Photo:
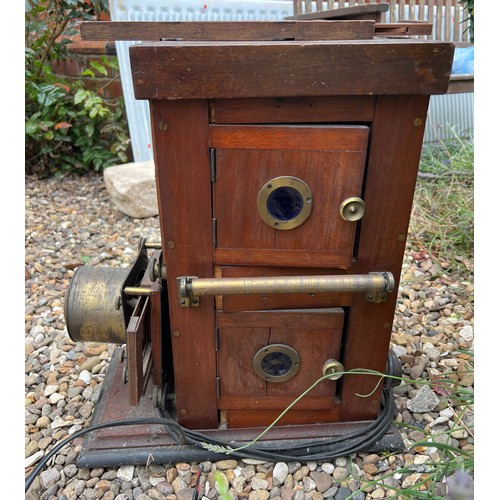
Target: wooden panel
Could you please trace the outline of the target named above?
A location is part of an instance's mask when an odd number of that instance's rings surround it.
[[[322,293],[314,294],[282,294],[226,296],[220,297],[219,309],[224,309],[225,312],[238,311],[267,310],[271,309],[324,308],[336,306],[340,307],[351,305],[353,293]],[[220,277],[278,276],[303,276],[311,272],[311,268],[283,268],[238,266],[221,266],[220,271]],[[326,269],[314,269],[315,274],[341,274],[340,270]]]
[[[319,40],[372,39],[374,34],[374,23],[366,20],[351,20],[333,23],[290,21],[235,21],[231,22],[223,21],[168,22],[164,21],[156,22],[152,21],[144,22],[122,22],[118,21],[108,22],[99,21],[95,22],[84,22],[80,24],[80,32],[83,40],[143,41],[180,40]]]
[[[360,152],[365,153],[367,147],[368,127],[351,125],[342,126],[312,125],[303,126],[297,125],[246,125],[242,126],[234,125],[210,125],[210,146],[216,148],[279,150],[341,152]]]
[[[235,396],[233,397],[223,397],[219,398],[219,407],[228,410],[239,410],[243,409],[250,410],[275,410],[279,408],[285,409],[297,398],[289,397],[265,396],[252,398],[241,396]],[[335,402],[333,398],[329,396],[327,397],[316,397],[302,398],[292,407],[296,410],[308,410],[312,409],[316,410],[333,409]]]
[[[216,373],[214,301],[208,298],[195,308],[181,308],[177,301],[176,277],[187,275],[212,276],[213,271],[211,217],[211,190],[208,151],[208,106],[206,101],[152,101],[151,106],[152,124],[161,233],[163,246],[162,256],[166,265],[171,333],[166,331],[164,335],[175,333],[172,337],[173,362],[175,375],[176,399],[179,423],[189,428],[216,428],[218,423],[216,397]],[[193,217],[194,205],[198,211]]]
[[[347,370],[360,367],[385,372],[395,306],[415,183],[417,174],[429,97],[421,96],[379,97],[376,109],[366,177],[365,201],[372,209],[366,212],[361,225],[356,271],[362,273],[372,271],[377,268],[391,272],[395,279],[394,291],[388,294],[387,301],[379,304],[366,302],[363,297],[355,294],[350,311],[344,350],[344,365]],[[380,389],[368,398],[357,397],[356,394],[369,394],[374,388],[378,380],[372,376],[347,376],[342,379],[341,397],[342,401],[341,419],[346,421],[375,418],[379,409]]]
[[[454,46],[450,43],[442,42],[386,39],[387,40],[300,42],[147,42],[130,47],[131,66],[136,99],[163,99],[316,96],[349,95],[431,94],[446,93],[453,57]]]
[[[287,17],[285,19],[294,20],[315,20],[322,19],[326,20],[331,19],[348,19],[353,20],[357,19],[361,20],[370,19],[374,21],[380,22],[382,17],[382,13],[388,11],[389,7],[388,3],[374,3],[363,5],[359,5],[343,8],[339,8],[328,10],[323,10],[321,1],[315,12],[310,12]]]
[[[226,410],[225,415],[228,428],[252,427],[261,426],[269,426],[280,414],[281,410]],[[285,414],[276,425],[278,426],[289,425],[295,425],[317,423],[327,423],[339,421],[339,415],[340,405],[335,405],[332,410],[291,410]]]
[[[375,98],[371,96],[362,96],[354,97],[347,96],[343,97],[321,98],[280,98],[258,99],[216,99],[211,102],[210,118],[212,123],[286,123],[359,122],[370,122],[373,118]]]
[[[126,329],[127,347],[127,365],[129,393],[129,401],[132,406],[138,406],[139,402],[145,391],[149,375],[150,365],[150,348],[146,356],[145,348],[149,340],[148,335],[150,331],[149,323],[150,319],[150,301],[149,297],[140,297],[134,309]]]
[[[352,260],[352,245],[343,248],[343,253],[335,253],[305,250],[273,250],[251,247],[251,251],[246,247],[224,248],[217,248],[215,251],[215,260],[216,264],[235,265],[268,266],[305,266],[308,264],[313,268],[326,268],[347,269],[351,266]]]
[[[216,147],[216,179],[213,189],[213,215],[217,220],[217,239],[215,258],[217,264],[227,264],[345,268],[349,267],[352,260],[356,224],[342,219],[339,208],[343,200],[351,196],[361,196],[368,132],[369,128],[361,126],[332,127],[270,126],[211,126],[212,136],[211,145]],[[312,192],[312,212],[308,219],[300,226],[290,230],[279,230],[264,223],[257,210],[257,200],[260,190],[272,179],[281,176],[292,176],[300,179],[308,185]]]
[[[322,376],[322,364],[328,359],[339,357],[340,345],[343,322],[343,310],[339,309],[316,310],[220,313],[216,314],[219,334],[218,369],[220,388],[219,408],[223,410],[241,408],[283,409]],[[289,380],[281,382],[267,382],[258,376],[253,367],[254,356],[261,348],[273,344],[283,344],[295,349],[300,357],[300,368],[297,374]],[[331,409],[335,400],[335,381],[322,381],[303,398],[302,408]]]
[[[217,325],[220,327],[236,327],[243,325],[254,328],[263,327],[274,328],[274,327],[302,329],[312,328],[317,329],[323,329],[334,328],[341,329],[343,322],[343,310],[339,308],[324,308],[320,309],[315,309],[313,315],[310,309],[297,310],[291,311],[280,311],[279,314],[274,311],[246,312],[236,312],[229,314],[217,314]]]

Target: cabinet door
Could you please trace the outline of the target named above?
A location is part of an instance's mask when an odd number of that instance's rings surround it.
[[[219,341],[218,357],[219,397],[219,409],[225,412],[228,425],[239,426],[252,425],[254,416],[269,424],[278,414],[322,376],[322,367],[327,360],[339,358],[343,321],[343,310],[338,308],[307,310],[284,310],[231,313],[218,313],[217,318]],[[336,381],[325,380],[321,382],[294,406],[280,424],[297,422],[297,418],[310,418],[314,421],[334,421],[337,414]]]
[[[343,219],[340,206],[349,198],[361,198],[369,128],[364,126],[281,126],[211,126],[211,144],[215,152],[215,181],[213,185],[213,216],[216,221],[215,259],[217,264],[227,264],[347,268],[352,264],[357,222]]]

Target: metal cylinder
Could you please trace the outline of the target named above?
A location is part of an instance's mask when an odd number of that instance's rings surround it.
[[[190,281],[186,283],[186,290],[180,290],[180,296],[190,293],[195,296],[212,295],[275,293],[309,293],[332,292],[355,292],[378,291],[391,291],[394,285],[394,279],[390,273],[372,273],[365,275],[352,275],[281,277],[209,278],[204,279],[192,277]]]
[[[88,266],[82,266],[77,268],[70,283],[65,302],[65,320],[69,336],[74,341],[84,341],[113,343],[122,344],[126,343],[126,323],[122,301],[122,293],[125,281],[129,273],[127,269],[117,269],[104,267],[100,268]]]

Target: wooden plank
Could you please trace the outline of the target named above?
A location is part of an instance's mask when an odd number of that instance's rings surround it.
[[[330,268],[347,269],[351,266],[352,260],[351,254],[347,255],[330,255],[326,252],[322,251],[296,250],[284,250],[262,249],[252,248],[250,253],[248,248],[216,248],[214,252],[215,254],[215,263],[222,265],[241,265],[245,264],[253,266],[281,266],[279,265],[304,267],[308,262],[312,268]]]
[[[374,34],[374,23],[369,20],[350,20],[337,22],[283,21],[193,21],[182,21],[178,22],[158,21],[135,22],[127,21],[90,21],[82,22],[80,26],[80,33],[83,40],[130,41],[192,40],[209,40],[213,41],[238,40],[342,40],[371,39]]]
[[[183,308],[178,305],[176,277],[186,275],[212,276],[213,271],[211,217],[211,189],[208,151],[208,106],[206,101],[154,101],[150,103],[151,111],[160,222],[163,247],[162,254],[166,267],[171,331],[163,334],[171,334],[178,415],[179,424],[191,428],[216,428],[218,424],[216,393],[216,360],[214,330],[215,324],[213,299],[208,298],[195,308]],[[197,207],[197,215],[193,217],[193,206]]]
[[[273,125],[211,125],[209,130],[210,136],[210,146],[214,148],[244,150],[242,149],[314,151],[334,152],[338,151],[355,152],[365,152],[369,128],[364,126],[352,125],[327,126]]]
[[[420,40],[393,39],[389,40],[302,42],[162,42],[141,44],[130,47],[131,65],[136,99],[173,99],[314,96],[352,95],[425,94],[438,94],[446,92],[453,58],[453,44]]]
[[[428,35],[432,34],[433,27],[432,23],[416,21],[406,21],[402,22],[381,24],[377,25],[375,36],[407,36]]]
[[[371,272],[378,266],[392,273],[395,279],[394,291],[389,293],[385,302],[378,304],[370,303],[358,295],[354,295],[349,317],[348,332],[344,349],[344,369],[367,368],[384,373],[389,345],[406,238],[419,162],[429,96],[392,96],[378,98],[372,130],[372,137],[365,184],[365,203],[373,208],[365,214],[359,237],[356,272]],[[368,398],[357,397],[356,394],[370,394],[379,380],[372,376],[343,376],[342,381],[341,397],[342,403],[341,419],[346,421],[374,417],[378,414],[380,388]]]
[[[268,426],[278,417],[281,412],[280,410],[230,410],[226,411],[226,415],[227,425],[229,429],[234,428]],[[275,426],[309,424],[312,422],[318,423],[329,423],[339,421],[340,405],[336,405],[333,410],[289,410]]]
[[[373,119],[375,96],[360,96],[354,97],[344,96],[342,97],[295,98],[243,99],[216,99],[211,102],[210,118],[212,123],[224,124],[241,124],[243,119],[246,123],[303,123],[342,122],[346,123],[353,122],[369,122]]]
[[[291,311],[273,311],[249,312],[217,313],[217,326],[237,327],[243,325],[250,327],[267,327],[271,328],[275,327],[292,328],[308,328],[321,329],[342,328],[344,311],[340,308],[326,308],[322,309],[306,309]]]
[[[227,410],[269,410],[284,409],[294,401],[295,397],[273,396],[265,396],[252,398],[241,396],[224,396],[219,399],[219,408]],[[305,397],[296,403],[293,408],[296,410],[327,410],[333,408],[335,401],[334,397]]]
[[[285,17],[286,20],[339,20],[343,19],[356,20],[365,20],[369,19],[380,23],[382,13],[389,10],[389,3],[372,3],[370,4],[356,5],[348,7],[328,10],[323,10],[319,8],[314,12],[309,12],[302,14],[296,14],[292,16]]]

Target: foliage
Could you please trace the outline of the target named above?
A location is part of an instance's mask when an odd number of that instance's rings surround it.
[[[220,471],[216,471],[215,474],[215,480],[216,488],[218,492],[221,499],[222,500],[232,500],[232,498],[229,492],[229,488],[227,482],[227,478],[225,478],[223,473]]]
[[[463,141],[457,137],[451,141],[439,144],[425,144],[423,148],[410,225],[409,239],[415,247],[420,247],[438,264],[450,272],[471,272],[474,247],[474,191],[473,187],[474,173],[474,144],[472,140]]]
[[[468,21],[469,25],[467,29],[469,32],[469,38],[472,43],[474,42],[474,0],[459,0],[459,3],[464,4],[464,5],[463,9],[467,11],[468,17],[464,18],[464,21]]]
[[[40,175],[61,174],[68,172],[78,172],[99,171],[111,165],[128,160],[127,151],[129,139],[122,99],[115,101],[103,98],[103,89],[93,90],[84,86],[82,81],[71,82],[56,76],[51,65],[54,61],[79,58],[69,50],[70,37],[77,33],[77,23],[83,20],[91,20],[108,9],[108,2],[102,0],[91,2],[83,0],[31,0],[27,7],[25,18],[25,149],[27,173],[36,173]],[[83,75],[90,78],[100,75],[107,76],[110,69],[117,69],[116,61],[104,57],[93,62]]]

